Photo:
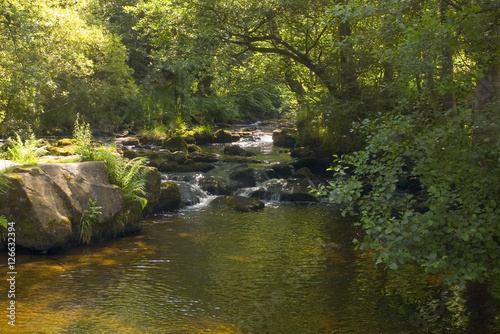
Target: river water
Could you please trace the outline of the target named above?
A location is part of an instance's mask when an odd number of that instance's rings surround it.
[[[279,334],[364,333],[433,333],[436,328],[443,332],[458,333],[467,321],[463,312],[463,301],[454,290],[437,291],[432,279],[413,266],[389,275],[382,267],[374,265],[371,253],[355,251],[351,240],[358,235],[352,220],[341,216],[338,208],[327,203],[311,204],[298,204],[267,202],[264,211],[244,213],[197,204],[177,212],[144,219],[142,233],[97,244],[68,249],[50,254],[17,253],[16,327],[9,326],[6,310],[8,283],[0,283],[0,333],[259,333]],[[258,157],[267,163],[290,158],[282,152],[271,147],[269,134],[263,134],[257,142],[247,141],[246,148],[258,148]],[[0,255],[0,276],[7,277],[6,255]],[[443,302],[453,306],[440,313],[437,305]],[[165,178],[175,179],[176,175],[165,175]],[[211,147],[212,152],[222,147]]]

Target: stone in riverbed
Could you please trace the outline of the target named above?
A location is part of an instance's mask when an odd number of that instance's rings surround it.
[[[248,212],[260,210],[264,208],[265,204],[261,201],[256,198],[249,198],[241,196],[220,196],[213,200],[210,204],[211,206],[221,208],[227,208],[242,212]]]
[[[273,146],[277,147],[290,148],[294,148],[295,144],[296,144],[297,130],[293,129],[279,129],[273,131],[272,140],[273,138]]]
[[[202,189],[212,195],[231,195],[237,188],[236,186],[222,177],[218,176],[211,176],[204,180],[201,185]]]
[[[188,153],[188,149],[186,141],[182,137],[178,136],[175,136],[168,139],[163,143],[163,147],[171,151],[171,152],[180,151],[186,153]]]
[[[214,143],[215,139],[214,135],[208,132],[197,132],[193,134],[197,145],[202,145],[207,144]]]
[[[256,154],[237,145],[231,145],[224,148],[224,154],[236,156],[241,156],[248,157],[255,156]]]
[[[214,133],[214,142],[219,143],[229,143],[239,141],[240,137],[236,135],[234,135],[230,132],[226,130],[220,129]]]
[[[176,183],[172,181],[169,181],[162,184],[161,189],[160,195],[159,199],[155,205],[155,211],[173,211],[178,209],[182,201],[180,189]]]
[[[101,213],[98,217],[98,225],[104,225],[122,210],[123,205],[122,192],[120,188],[109,183],[104,162],[93,161],[89,162],[58,164],[41,164],[37,167],[15,168],[12,173],[3,174],[10,182],[9,192],[1,197],[0,206],[0,213],[16,223],[16,241],[18,245],[35,250],[42,251],[67,246],[79,238],[79,224],[84,211],[89,208],[89,198],[92,198],[101,209]]]
[[[232,172],[229,176],[230,179],[233,180],[238,188],[254,187],[256,185],[256,181],[253,168],[238,168]]]

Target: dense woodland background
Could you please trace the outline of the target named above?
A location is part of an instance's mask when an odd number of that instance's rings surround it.
[[[376,257],[394,269],[405,263],[420,263],[428,272],[443,275],[446,282],[493,282],[500,276],[500,155],[499,143],[500,109],[500,5],[497,0],[271,0],[267,1],[241,0],[12,0],[0,2],[0,132],[3,137],[71,133],[77,114],[97,133],[109,134],[131,129],[147,134],[176,133],[190,126],[238,120],[251,121],[282,118],[294,121],[299,131],[299,144],[320,147],[327,154],[338,154],[337,175],[346,175],[319,192],[334,201],[349,203],[346,211],[359,215],[366,234],[359,247],[373,249]],[[405,182],[416,191],[398,196],[394,191]]]

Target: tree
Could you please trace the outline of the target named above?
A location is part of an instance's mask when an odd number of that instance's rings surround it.
[[[82,13],[85,9],[84,3],[76,2],[72,5],[61,5],[59,1],[18,1],[2,2],[0,6],[0,23],[2,51],[0,55],[0,71],[2,75],[2,84],[0,88],[0,108],[3,112],[2,132],[18,131],[18,129],[68,127],[73,123],[76,113],[80,112],[96,125],[117,124],[125,118],[118,110],[133,100],[136,90],[130,70],[126,65],[126,55],[125,50],[117,38],[105,30],[102,26],[90,24]]]
[[[394,269],[406,263],[418,263],[430,273],[439,273],[447,283],[486,282],[500,273],[499,210],[500,192],[498,186],[500,147],[492,129],[498,129],[498,97],[494,88],[497,82],[495,74],[500,53],[498,46],[498,7],[490,1],[475,1],[460,5],[452,1],[426,1],[410,4],[418,7],[408,17],[400,16],[401,10],[406,4],[391,5],[388,18],[399,27],[391,48],[375,55],[394,69],[393,79],[388,84],[405,95],[396,100],[396,107],[360,123],[354,129],[367,135],[367,143],[363,150],[344,156],[335,168],[340,177],[333,185],[320,191],[334,201],[349,203],[346,213],[358,214],[365,232],[357,247],[374,249],[376,259]],[[478,101],[485,86],[491,88],[483,101]],[[457,98],[457,108],[452,107],[450,92]],[[490,122],[477,122],[485,114],[489,115]],[[473,109],[471,103],[475,95],[477,101]],[[344,166],[351,166],[351,172],[347,172]]]

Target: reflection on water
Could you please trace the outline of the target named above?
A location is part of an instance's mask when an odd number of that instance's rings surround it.
[[[426,276],[414,267],[389,276],[372,262],[371,255],[355,252],[350,242],[355,233],[349,220],[341,219],[333,207],[322,204],[310,206],[269,206],[261,212],[239,213],[220,209],[204,208],[146,221],[141,234],[97,245],[67,250],[60,254],[42,255],[18,254],[16,303],[17,309],[17,327],[7,326],[5,306],[1,309],[0,333],[322,333],[431,333],[432,323],[443,319],[432,318],[436,292]],[[445,328],[465,328],[463,302],[452,290],[444,300],[450,305],[450,316]],[[0,284],[0,305],[7,304],[7,284]],[[4,266],[0,272],[5,277],[7,270]]]

